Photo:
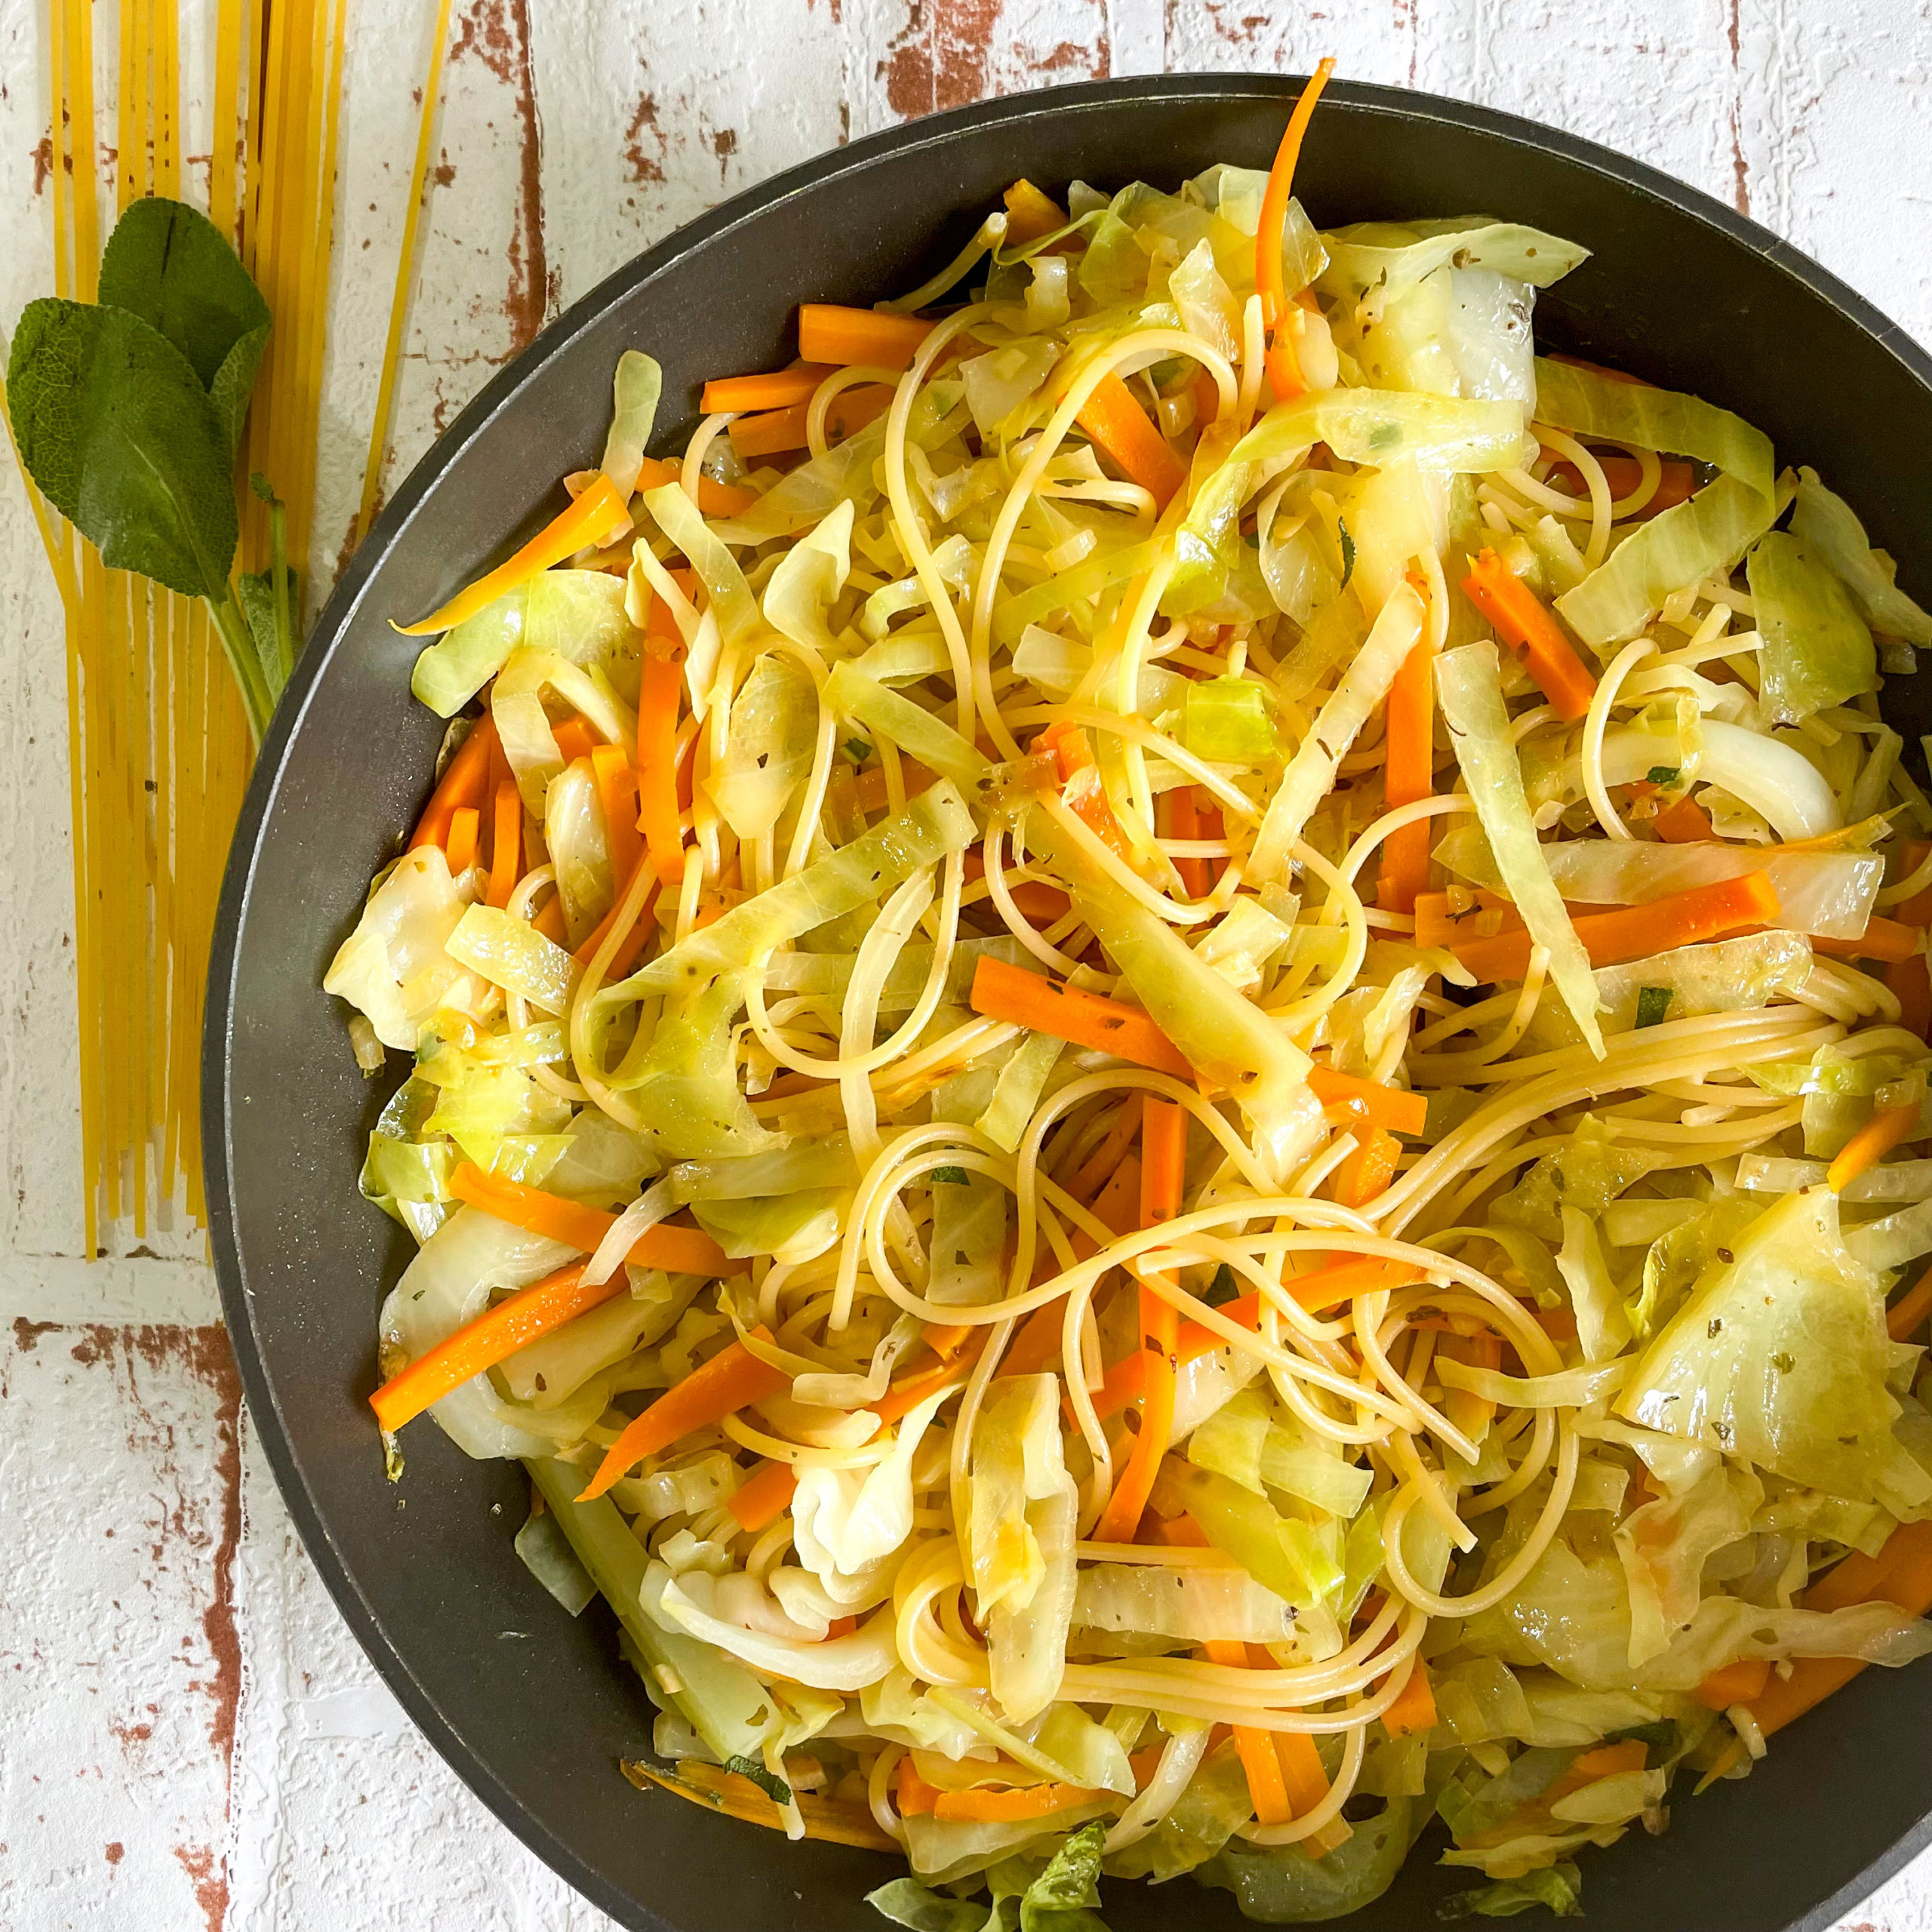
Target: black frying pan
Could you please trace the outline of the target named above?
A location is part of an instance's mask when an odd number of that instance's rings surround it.
[[[914,284],[952,251],[1011,179],[1174,186],[1218,159],[1266,166],[1298,81],[1202,77],[1104,82],[984,104],[856,143],[738,198],[641,257],[574,307],[477,397],[398,491],[335,589],[262,748],[235,839],[216,928],[204,1057],[208,1199],[226,1312],[256,1427],[306,1546],[350,1627],[415,1721],[485,1802],[556,1870],[628,1926],[688,1932],[808,1932],[880,1924],[860,1901],[893,1868],[874,1854],[784,1839],[625,1783],[615,1761],[648,1749],[651,1713],[601,1604],[574,1623],[526,1574],[510,1546],[528,1497],[519,1469],[469,1462],[427,1423],[408,1431],[405,1481],[387,1484],[370,1411],[377,1306],[408,1257],[408,1239],[355,1192],[366,1134],[392,1081],[365,1083],[319,979],[376,869],[416,818],[441,728],[408,689],[416,645],[387,626],[429,610],[561,505],[557,478],[598,460],[617,354],[644,346],[664,365],[669,448],[694,420],[702,379],[783,361],[801,298],[866,303]],[[1597,146],[1512,117],[1407,92],[1338,83],[1324,97],[1297,184],[1316,222],[1484,212],[1538,225],[1587,245],[1593,257],[1537,304],[1540,339],[1732,407],[1771,434],[1781,462],[1810,462],[1850,500],[1921,600],[1932,601],[1932,359],[1869,305],[1795,251],[1706,196]],[[1674,1798],[1671,1832],[1585,1857],[1586,1911],[1596,1932],[1814,1932],[1932,1839],[1932,1666],[1900,1671],[1871,1670],[1786,1734],[1749,1780]],[[1240,1926],[1231,1896],[1181,1880],[1161,1888],[1109,1884],[1106,1915],[1118,1932],[1173,1924]],[[1435,1865],[1432,1837],[1360,1925],[1421,1932],[1440,1894],[1470,1880]],[[1889,680],[1884,701],[1909,742],[1932,721],[1924,680]]]

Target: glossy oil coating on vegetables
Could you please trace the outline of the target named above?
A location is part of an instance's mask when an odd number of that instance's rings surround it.
[[[380,1318],[385,1440],[426,1412],[470,1455],[521,1459],[534,1487],[519,1553],[571,1614],[603,1594],[660,1715],[632,1781],[775,1829],[890,1851],[910,1869],[871,1894],[885,1918],[928,1932],[1095,1932],[1101,1880],[1195,1876],[1270,1923],[1341,1917],[1378,1895],[1411,1854],[1468,1871],[1451,1912],[1577,1912],[1583,1855],[1749,1765],[1851,1674],[1932,1650],[1932,1422],[1920,1398],[1932,1233],[1925,927],[1932,913],[1932,812],[1877,698],[1932,630],[1846,502],[1734,414],[1623,374],[1536,353],[1534,303],[1586,250],[1495,214],[1318,231],[1288,192],[1302,111],[1274,176],[1221,166],[1177,189],[1015,186],[943,274],[873,311],[806,304],[794,368],[714,380],[682,451],[649,457],[662,383],[647,355],[622,358],[605,457],[552,527],[429,620],[414,690],[453,728],[429,806],[330,969],[366,1068],[414,1057],[371,1140],[361,1188],[420,1244]]]

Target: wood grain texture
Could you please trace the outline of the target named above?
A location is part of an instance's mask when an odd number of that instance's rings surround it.
[[[346,1635],[301,1552],[242,1420],[199,1243],[163,1232],[101,1264],[81,1258],[62,657],[58,607],[11,469],[0,491],[0,821],[10,829],[10,917],[0,928],[0,1487],[14,1555],[0,1611],[0,1924],[177,1932],[364,1932],[448,1921],[484,1932],[591,1932],[608,1924],[512,1842],[423,1746]],[[1172,70],[1301,70],[1333,51],[1345,74],[1480,101],[1560,125],[1635,154],[1743,209],[1822,260],[1923,340],[1931,340],[1932,0],[1385,0],[1308,7],[1248,0],[459,0],[386,482],[392,488],[464,402],[561,305],[719,199],[833,144],[940,107],[1072,78]],[[349,52],[312,570],[319,589],[337,568],[355,505],[400,234],[433,0],[362,0]],[[13,211],[0,257],[0,325],[50,285],[46,58],[32,0],[0,0],[0,205]],[[190,194],[205,193],[213,5],[183,8]],[[1906,1872],[1847,1922],[1861,1932],[1932,1927],[1932,1863]],[[103,45],[102,131],[112,138],[112,48]]]

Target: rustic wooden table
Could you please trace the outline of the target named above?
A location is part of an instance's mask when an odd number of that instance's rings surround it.
[[[355,1932],[435,1924],[586,1932],[608,1924],[499,1828],[420,1741],[351,1642],[306,1561],[250,1434],[199,1237],[165,1234],[91,1263],[82,1259],[63,656],[57,603],[10,466],[0,494],[0,823],[12,826],[11,912],[0,932],[0,1925],[177,1932]],[[1236,0],[460,0],[390,475],[399,476],[475,389],[557,311],[636,251],[739,188],[844,139],[984,96],[1115,73],[1305,69],[1331,51],[1346,75],[1480,100],[1604,140],[1718,195],[1817,256],[1921,338],[1931,342],[1932,4],[1907,0],[1397,0],[1329,11]],[[353,11],[313,577],[326,586],[354,512],[416,131],[413,91],[426,62],[432,0],[368,0]],[[38,0],[0,0],[0,206],[14,211],[0,255],[0,323],[53,285],[45,197],[48,84]],[[1932,1924],[1932,1862],[1910,1869],[1857,1914],[1859,1932]],[[184,38],[184,72],[205,66],[207,22]]]

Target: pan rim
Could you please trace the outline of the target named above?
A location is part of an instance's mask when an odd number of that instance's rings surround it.
[[[1125,103],[1208,99],[1240,102],[1291,101],[1304,75],[1196,73],[1127,77],[1054,87],[970,104],[863,137],[778,173],[681,226],[612,272],[549,323],[471,400],[401,482],[333,588],[258,751],[226,863],[213,934],[201,1059],[207,1226],[224,1318],[254,1434],[310,1560],[364,1654],[438,1756],[503,1825],[565,1881],[618,1922],[654,1932],[674,1929],[641,1900],[612,1881],[539,1817],[466,1741],[460,1721],[421,1684],[337,1545],[267,1372],[235,1222],[232,1149],[238,1115],[229,1081],[236,967],[267,824],[294,741],[382,560],[402,541],[438,478],[491,430],[531,380],[635,290],[680,261],[731,242],[734,229],[796,195],[989,128],[1110,109]],[[1403,125],[1446,125],[1527,148],[1596,175],[1722,233],[1828,304],[1932,393],[1932,355],[1899,324],[1803,251],[1710,195],[1604,145],[1518,115],[1418,91],[1340,79],[1329,84],[1327,100]],[[1932,1843],[1930,1811],[1829,1896],[1788,1923],[1785,1932],[1823,1932]]]

